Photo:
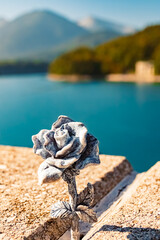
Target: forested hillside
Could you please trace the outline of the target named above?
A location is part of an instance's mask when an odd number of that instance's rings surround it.
[[[80,48],[70,52],[61,56],[51,63],[50,68],[50,72],[61,74],[93,74],[97,73],[102,75],[112,73],[124,73],[133,72],[135,67],[135,63],[140,60],[152,60],[155,65],[156,74],[160,74],[160,25],[154,25],[156,26],[151,26],[135,34],[129,36],[121,37],[101,45],[93,49],[85,48]],[[88,64],[90,67],[91,63],[93,68],[85,66]],[[66,71],[66,66],[68,67]]]

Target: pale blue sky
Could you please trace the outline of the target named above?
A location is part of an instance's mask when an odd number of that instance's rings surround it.
[[[23,14],[23,13],[38,9],[47,9],[55,11],[60,14],[73,20],[77,20],[91,15],[92,16],[100,17],[106,19],[111,20],[133,26],[140,27],[145,26],[149,24],[160,23],[160,0],[0,0],[0,16],[8,19],[12,19],[19,15]]]

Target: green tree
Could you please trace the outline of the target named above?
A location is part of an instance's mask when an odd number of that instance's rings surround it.
[[[96,57],[95,51],[86,47],[82,47],[75,50],[65,54],[59,57],[49,65],[49,73],[60,74],[82,74],[96,75],[100,74],[100,62]]]

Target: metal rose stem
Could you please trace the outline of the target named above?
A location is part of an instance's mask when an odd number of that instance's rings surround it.
[[[68,184],[68,188],[70,201],[70,204],[73,212],[75,211],[77,202],[77,195],[76,180],[74,175],[71,183],[72,184]],[[80,236],[79,231],[79,219],[76,213],[75,213],[72,221],[71,228],[71,240],[79,240]]]
[[[78,175],[72,170],[74,169],[67,169],[64,174],[64,178],[63,176],[64,181],[66,181],[68,185],[69,198],[71,209],[72,207],[73,217],[71,227],[71,240],[78,240],[80,239],[79,226],[79,219],[75,211],[76,211],[77,201],[77,191],[75,175]]]
[[[71,224],[71,240],[80,240],[79,221],[91,223],[91,224],[97,221],[96,213],[93,211],[92,206],[94,198],[94,189],[92,185],[88,183],[86,188],[79,194],[77,194],[76,181],[75,177],[80,174],[80,170],[85,168],[89,164],[100,164],[99,153],[99,143],[97,139],[92,135],[88,131],[84,124],[80,122],[76,122],[66,116],[59,116],[57,121],[53,124],[51,130],[43,129],[36,135],[32,136],[32,140],[34,144],[34,153],[41,156],[44,160],[39,167],[38,172],[38,177],[40,186],[41,184],[54,182],[62,177],[64,181],[68,184],[68,190],[69,194],[70,202],[63,201],[59,201],[52,205],[51,212],[51,217],[55,219],[59,218],[61,219],[70,218]]]

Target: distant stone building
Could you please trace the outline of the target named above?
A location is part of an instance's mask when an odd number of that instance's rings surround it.
[[[106,81],[115,82],[134,82],[142,84],[145,83],[160,83],[160,75],[155,75],[155,71],[154,64],[152,61],[137,61],[135,65],[135,73],[123,74],[122,73],[118,74],[110,74],[106,75]]]
[[[138,61],[135,66],[135,71],[136,77],[138,82],[152,82],[154,81],[155,71],[153,62],[145,61]]]

